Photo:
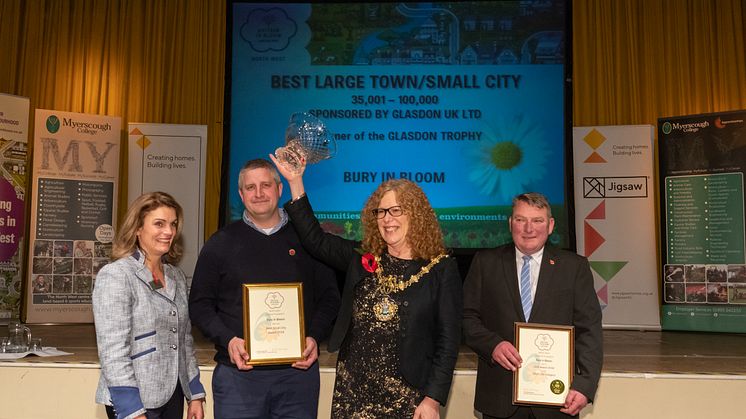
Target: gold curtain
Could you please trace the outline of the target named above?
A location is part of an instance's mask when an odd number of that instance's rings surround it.
[[[224,95],[226,2],[211,0],[121,0],[1,0],[0,5],[0,92],[30,97],[32,110],[38,108],[117,116],[122,116],[125,130],[128,122],[199,124],[208,125],[205,201],[205,230],[208,235],[217,228],[222,157]],[[123,131],[119,219],[126,210],[127,195],[126,136]]]
[[[205,230],[207,236],[216,230],[219,216],[220,182],[222,158],[226,20],[226,2],[218,0],[0,0],[0,91],[30,97],[31,107],[121,116],[124,122],[207,124],[208,143]],[[574,0],[573,5],[573,122],[575,126],[618,124],[655,124],[658,117],[746,109],[746,66],[744,57],[743,0]],[[126,176],[122,176],[121,202],[126,202]],[[126,174],[126,162],[123,158],[122,174]]]
[[[746,109],[746,67],[744,57],[743,0],[574,0],[573,5],[573,122],[575,126],[624,124],[656,124],[659,117]]]

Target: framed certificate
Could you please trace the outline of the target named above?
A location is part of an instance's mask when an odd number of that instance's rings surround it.
[[[289,364],[303,359],[302,355],[305,349],[305,339],[302,283],[265,283],[261,284],[243,284],[243,316],[245,348],[250,357],[247,365]]]
[[[566,397],[572,383],[574,367],[574,327],[531,323],[515,323],[515,337],[516,347],[523,361],[521,367],[514,372],[513,403],[518,404],[556,406],[563,406]]]

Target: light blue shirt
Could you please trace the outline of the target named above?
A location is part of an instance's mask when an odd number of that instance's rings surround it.
[[[266,235],[272,235],[278,231],[288,223],[288,216],[283,208],[278,208],[280,217],[279,223],[272,227],[268,228],[262,228],[257,226],[249,217],[246,210],[244,210],[242,218],[245,223],[254,229]]]

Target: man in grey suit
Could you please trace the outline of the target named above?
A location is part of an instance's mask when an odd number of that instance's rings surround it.
[[[513,210],[509,222],[513,243],[478,252],[475,256],[464,284],[464,319],[463,328],[466,344],[474,350],[479,358],[475,403],[475,409],[483,413],[484,418],[564,418],[577,415],[595,396],[603,360],[602,344],[601,311],[594,287],[592,274],[587,259],[574,253],[544,246],[555,225],[549,204],[543,194],[527,193],[516,196],[513,201]],[[513,373],[523,361],[515,347],[514,322],[527,322],[575,326],[575,370],[572,383],[563,407],[516,406],[512,402]]]

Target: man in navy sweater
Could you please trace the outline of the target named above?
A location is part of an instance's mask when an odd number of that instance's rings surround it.
[[[278,418],[316,418],[320,383],[318,363],[318,343],[328,335],[339,307],[340,297],[333,271],[310,256],[300,244],[297,234],[284,211],[277,205],[282,192],[282,184],[278,173],[268,160],[258,159],[247,162],[240,171],[238,180],[239,192],[245,208],[242,219],[227,225],[212,236],[204,246],[197,261],[189,300],[190,317],[193,325],[215,344],[217,365],[212,380],[215,417],[219,419]],[[304,359],[291,365],[251,367],[245,363],[249,358],[243,338],[242,284],[247,283],[269,283],[273,282],[302,282],[306,339]]]

